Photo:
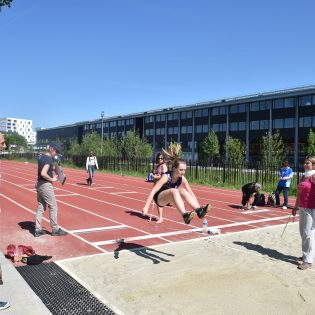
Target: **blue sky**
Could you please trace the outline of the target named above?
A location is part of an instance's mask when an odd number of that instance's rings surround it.
[[[311,0],[268,0],[262,1],[236,0],[98,0],[88,1],[78,0],[52,1],[34,0],[30,1],[14,0],[11,9],[4,8],[0,14],[1,47],[0,84],[0,117],[12,117],[33,119],[33,126],[46,128],[99,118],[102,110],[107,117],[230,97],[253,93],[314,84],[315,26],[314,22],[315,2]]]

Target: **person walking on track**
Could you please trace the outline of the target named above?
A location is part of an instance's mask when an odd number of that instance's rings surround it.
[[[58,175],[53,174],[53,162],[57,154],[61,154],[61,147],[59,143],[51,143],[45,154],[41,155],[38,159],[38,174],[36,186],[38,206],[36,214],[35,231],[34,237],[38,237],[47,233],[42,229],[42,225],[41,225],[43,214],[48,204],[50,219],[50,223],[52,230],[51,236],[64,236],[68,233],[60,228],[57,222],[57,214],[58,210],[57,203],[55,197],[53,183],[54,182],[58,181]]]
[[[97,159],[92,150],[86,160],[86,171],[88,172],[89,176],[86,181],[89,186],[91,186],[93,181],[95,167],[97,169],[99,168],[98,165]]]

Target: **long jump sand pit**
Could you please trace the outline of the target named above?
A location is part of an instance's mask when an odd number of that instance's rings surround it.
[[[315,314],[315,270],[299,271],[294,259],[301,254],[301,241],[298,232],[298,223],[290,223],[281,239],[284,226],[272,227],[249,231],[166,245],[134,251],[126,251],[62,261],[58,264],[68,272],[118,314],[148,314],[152,315],[163,314],[168,315],[179,314],[183,315],[202,314],[295,314]]]

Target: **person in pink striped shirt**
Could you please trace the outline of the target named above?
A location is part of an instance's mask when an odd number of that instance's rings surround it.
[[[297,269],[304,270],[311,268],[313,261],[315,252],[314,250],[315,242],[314,244],[315,222],[315,156],[310,156],[305,159],[304,168],[305,172],[301,180],[298,185],[298,194],[296,200],[295,206],[292,211],[293,216],[295,216],[298,209],[300,211],[299,216],[299,225],[300,233],[302,240],[302,256],[297,259],[299,265]]]

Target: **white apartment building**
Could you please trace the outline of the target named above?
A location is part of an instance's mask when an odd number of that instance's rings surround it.
[[[7,132],[15,132],[22,136],[26,139],[28,144],[35,144],[36,142],[36,132],[32,132],[32,120],[23,119],[15,118],[0,118],[0,131]]]

